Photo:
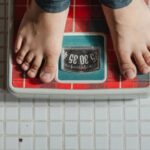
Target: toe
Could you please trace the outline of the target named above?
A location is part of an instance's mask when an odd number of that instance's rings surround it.
[[[144,59],[148,66],[150,66],[150,52],[148,50],[144,53],[143,54]]]
[[[22,45],[23,39],[23,38],[19,33],[18,35],[15,42],[15,53],[17,53],[20,49]]]
[[[29,48],[25,46],[18,52],[16,59],[16,60],[18,64],[22,64],[26,55],[29,50]]]
[[[51,82],[54,78],[56,73],[57,67],[59,56],[60,55],[54,55],[50,56],[52,55],[47,55],[45,59],[45,63],[40,74],[40,78],[42,82],[47,83]]]
[[[127,51],[119,50],[117,54],[118,60],[119,65],[121,72],[126,79],[132,79],[136,77],[136,71],[137,73],[136,68],[131,59],[131,54]]]
[[[143,57],[142,53],[137,52],[136,51],[133,55],[134,58],[138,68],[141,73],[145,74],[149,72],[150,70],[150,68],[145,61],[144,57]]]
[[[30,78],[35,78],[41,65],[42,61],[42,57],[40,56],[36,56],[33,62],[31,67],[27,73]]]
[[[22,65],[22,69],[25,71],[27,71],[29,68],[30,67],[30,63],[33,61],[34,57],[34,53],[30,52],[26,55],[26,56],[24,61]]]

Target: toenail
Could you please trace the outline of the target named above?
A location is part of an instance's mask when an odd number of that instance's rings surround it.
[[[28,70],[29,66],[28,66],[24,64],[22,65],[24,66],[22,66],[24,70]]]
[[[22,60],[17,58],[17,62],[18,64],[22,64]]]
[[[28,74],[31,78],[34,78],[35,77],[35,73],[31,71],[29,71]]]
[[[42,72],[41,74],[41,78],[46,81],[51,81],[51,74],[50,73],[46,73]]]
[[[148,67],[144,67],[143,70],[144,73],[148,73],[149,69]]]
[[[124,72],[125,77],[129,79],[133,79],[135,76],[135,72],[131,69],[129,69]]]

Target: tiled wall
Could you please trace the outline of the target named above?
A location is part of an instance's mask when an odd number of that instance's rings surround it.
[[[150,150],[150,98],[146,99],[127,100],[110,101],[112,100],[102,101],[76,101],[72,100],[68,101],[55,101],[35,99],[26,100],[24,99],[17,99],[7,93],[4,93],[5,84],[4,83],[6,76],[4,68],[6,63],[5,55],[6,47],[6,19],[7,21],[6,12],[6,8],[7,2],[4,0],[0,0],[0,150]]]

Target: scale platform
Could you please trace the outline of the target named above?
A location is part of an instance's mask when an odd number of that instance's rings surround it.
[[[50,84],[44,84],[38,79],[38,75],[35,79],[30,79],[20,68],[16,63],[14,58],[13,47],[19,25],[25,11],[28,6],[29,0],[22,0],[24,1],[16,0],[9,0],[8,3],[9,18],[8,37],[8,81],[7,79],[8,90],[13,94],[19,97],[37,97],[44,98],[49,97],[53,99],[123,99],[130,99],[138,97],[147,97],[150,92],[150,78],[149,74],[143,75],[139,73],[135,79],[131,80],[126,80],[121,76],[118,65],[116,56],[113,49],[112,42],[105,19],[99,4],[98,0],[72,0],[66,25],[63,42],[61,55],[58,64],[57,74],[55,78]]]

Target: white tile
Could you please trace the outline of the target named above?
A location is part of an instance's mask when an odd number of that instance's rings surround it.
[[[5,143],[6,146],[6,150],[19,150],[19,145],[18,138],[16,137],[6,137],[6,142],[5,140],[6,144]]]
[[[86,107],[82,106],[81,108],[80,106],[80,120],[92,120],[93,118],[93,108],[91,107]]]
[[[138,135],[138,122],[126,122],[125,129],[125,133],[128,135]]]
[[[144,150],[149,150],[150,146],[150,137],[141,137],[141,149]]]
[[[122,120],[123,118],[123,108],[118,106],[114,107],[115,106],[111,107],[110,108],[110,120]]]
[[[108,107],[96,107],[95,110],[95,119],[98,120],[107,120],[108,118]]]
[[[21,105],[20,110],[20,120],[32,120],[33,118],[33,108],[31,106],[27,107],[22,107]]]
[[[33,135],[33,123],[31,122],[21,122],[20,125],[20,131],[21,135]]]
[[[129,150],[138,150],[140,146],[139,143],[139,138],[137,137],[126,137],[126,149]]]
[[[149,98],[141,98],[140,100],[140,104],[143,105],[148,106],[146,105],[150,105],[150,101]]]
[[[70,120],[68,121],[74,120],[78,120],[78,107],[66,107],[65,110],[65,120]]]
[[[46,121],[48,119],[47,108],[45,107],[35,107],[35,120]]]
[[[1,136],[4,132],[4,123],[0,121],[0,134]]]
[[[80,149],[86,149],[86,150],[90,149],[94,149],[94,141],[93,143],[94,140],[92,136],[83,136],[85,137],[80,137]]]
[[[150,135],[150,122],[141,122],[141,134],[144,135]]]
[[[47,137],[36,137],[35,140],[35,149],[38,150],[48,150],[48,141]]]
[[[22,143],[21,141],[20,146],[21,150],[33,150],[33,138],[31,137],[23,137],[22,139]]]
[[[53,135],[62,135],[63,130],[63,126],[62,122],[51,122],[50,125],[50,134]]]
[[[0,150],[4,150],[4,138],[2,137],[0,137]]]
[[[128,120],[138,120],[138,108],[136,107],[126,107],[125,112],[125,119]]]
[[[77,135],[78,133],[78,122],[74,121],[68,121],[70,122],[65,122],[65,134],[68,135]]]
[[[0,107],[0,120],[4,120],[4,107]]]
[[[35,134],[38,135],[48,135],[48,126],[47,122],[35,122]]]
[[[12,121],[10,122],[6,122],[6,133],[11,135],[12,134],[18,134],[18,122]]]
[[[78,150],[78,138],[73,136],[71,137],[66,137],[65,140],[65,150],[68,150],[73,149],[74,150],[74,149],[77,150]]]
[[[115,136],[111,136],[110,139],[110,149],[113,150],[123,150],[123,138],[121,137],[116,136],[115,138]]]
[[[137,99],[133,99],[131,100],[125,100],[125,105],[128,106],[137,106],[139,102]]]
[[[108,133],[108,122],[96,122],[96,129],[95,130],[97,135],[107,135]]]
[[[122,135],[123,133],[123,123],[121,122],[111,122],[110,129],[110,133],[113,135]]]
[[[6,119],[9,120],[17,120],[18,118],[18,107],[6,107]]]
[[[64,148],[62,148],[63,144],[62,137],[60,136],[56,137],[50,137],[50,149],[52,150],[55,149],[53,150],[58,149],[60,150]]]
[[[61,107],[51,107],[50,110],[50,120],[62,120],[63,118],[63,108]]]
[[[93,133],[93,123],[91,122],[80,122],[80,134],[83,135],[92,135]]]
[[[150,114],[149,116],[150,112],[150,107],[141,107],[140,110],[141,110],[140,113],[140,119],[143,120],[150,120]]]
[[[109,145],[109,141],[108,137],[102,136],[101,138],[100,136],[98,137],[97,135],[96,140],[96,149],[100,150],[107,149],[108,149]]]

